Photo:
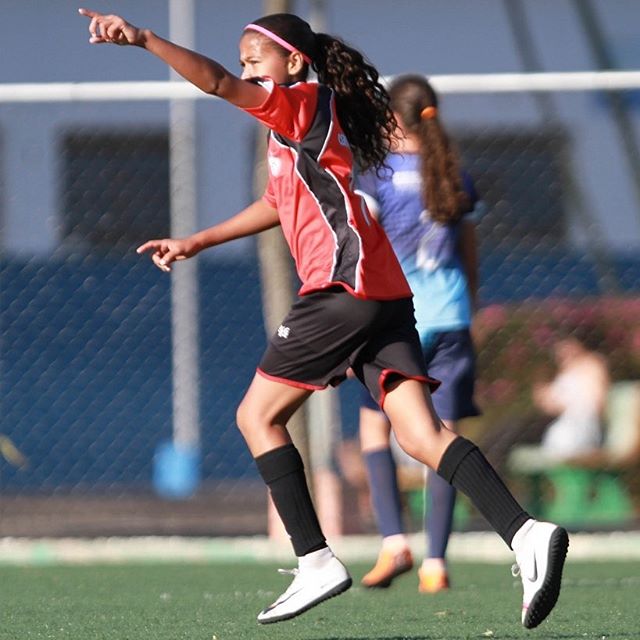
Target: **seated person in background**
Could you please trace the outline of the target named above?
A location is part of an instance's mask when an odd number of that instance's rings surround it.
[[[541,445],[542,452],[551,460],[565,460],[588,452],[600,447],[602,438],[602,423],[610,381],[608,367],[605,359],[602,355],[591,350],[576,336],[567,336],[558,340],[554,346],[554,355],[558,368],[555,378],[549,383],[535,385],[533,389],[533,399],[536,406],[547,414],[558,416],[548,426],[542,438]]]

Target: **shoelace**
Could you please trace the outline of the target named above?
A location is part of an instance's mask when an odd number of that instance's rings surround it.
[[[511,567],[511,573],[513,577],[519,577],[521,573],[521,570],[518,564],[514,563]]]
[[[278,569],[278,573],[282,575],[290,575],[294,577],[293,581],[291,583],[288,587],[280,596],[275,602],[274,605],[284,598],[286,598],[294,586],[296,582],[297,577],[299,573],[298,567],[293,569]]]

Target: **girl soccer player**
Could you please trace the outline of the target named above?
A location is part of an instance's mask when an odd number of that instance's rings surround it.
[[[433,398],[435,410],[447,428],[455,431],[457,420],[478,414],[473,399],[475,357],[469,330],[477,285],[477,263],[474,225],[465,214],[473,212],[477,197],[470,176],[461,173],[458,158],[439,119],[437,95],[423,76],[407,75],[396,78],[389,88],[392,108],[398,125],[398,146],[386,159],[391,171],[379,173],[371,171],[359,177],[357,186],[390,239],[414,294],[417,324],[427,368],[442,384]],[[404,532],[395,463],[390,447],[390,424],[368,394],[363,394],[360,412],[360,438],[375,513],[383,543],[376,565],[361,581],[365,587],[388,587],[395,577],[411,569],[414,561]],[[456,490],[433,470],[429,468],[427,476],[427,498],[426,523],[428,552],[419,570],[419,591],[431,594],[450,586],[444,555],[451,530]]]
[[[280,225],[290,247],[302,285],[297,300],[271,340],[237,412],[237,422],[293,544],[299,562],[289,589],[258,615],[258,622],[269,623],[291,618],[351,587],[352,577],[326,544],[306,484],[302,461],[286,430],[287,421],[313,391],[342,381],[350,367],[385,411],[402,448],[467,494],[514,552],[524,580],[524,625],[536,626],[551,610],[557,600],[568,539],[565,529],[533,520],[525,513],[475,445],[446,428],[433,410],[429,391],[438,383],[427,376],[415,323],[410,289],[388,239],[353,188],[353,166],[380,169],[390,149],[396,125],[376,70],[356,51],[330,35],[313,32],[306,22],[291,14],[273,14],[245,26],[239,43],[242,74],[239,78],[213,60],[169,42],[149,30],[133,26],[120,17],[83,9],[79,13],[89,18],[90,44],[136,45],[151,52],[204,92],[221,97],[250,114],[271,129],[268,148],[269,181],[264,197],[226,221],[185,238],[149,240],[138,248],[139,253],[150,251],[155,265],[164,270],[204,249]],[[310,67],[317,72],[318,83],[306,82]]]

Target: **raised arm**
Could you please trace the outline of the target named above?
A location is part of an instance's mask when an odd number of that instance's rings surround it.
[[[90,44],[111,44],[137,46],[147,50],[165,62],[179,74],[204,92],[224,99],[241,108],[257,107],[264,102],[267,93],[265,89],[254,83],[243,80],[226,70],[222,65],[198,53],[177,45],[158,36],[149,29],[135,27],[118,15],[106,15],[82,7],[78,12],[89,19]]]
[[[279,219],[277,211],[266,204],[265,200],[258,200],[250,205],[245,209],[229,219],[185,238],[174,239],[168,238],[151,240],[138,247],[137,252],[142,253],[153,250],[151,257],[154,263],[163,271],[170,271],[170,266],[174,261],[186,259],[195,255],[204,249],[225,243],[232,240],[252,235],[279,225]]]

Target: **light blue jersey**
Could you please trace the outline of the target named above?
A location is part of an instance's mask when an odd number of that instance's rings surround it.
[[[385,159],[392,171],[383,170],[381,178],[371,171],[357,178],[357,189],[366,195],[370,205],[378,214],[378,219],[389,237],[413,292],[417,326],[423,344],[428,343],[434,333],[468,328],[471,323],[472,310],[467,280],[458,249],[460,222],[444,225],[433,221],[424,207],[420,171],[420,156],[414,153],[392,153]],[[473,208],[478,200],[470,175],[463,174],[463,182]]]

